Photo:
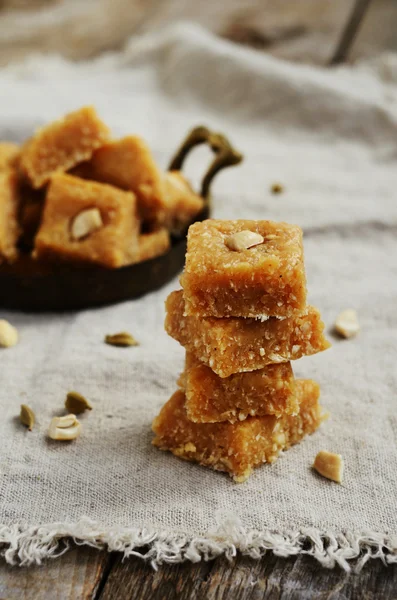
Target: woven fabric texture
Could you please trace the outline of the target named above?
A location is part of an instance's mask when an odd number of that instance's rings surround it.
[[[0,72],[0,138],[22,141],[34,128],[84,104],[93,104],[116,135],[133,133],[145,136],[163,167],[189,128],[199,123],[226,133],[245,156],[245,163],[220,175],[214,186],[213,216],[229,219],[242,218],[281,220],[299,224],[304,230],[309,300],[321,310],[329,331],[338,312],[349,307],[357,309],[362,330],[357,338],[345,341],[330,337],[334,347],[321,355],[300,360],[294,366],[296,376],[314,378],[322,385],[322,404],[332,415],[319,431],[281,456],[274,465],[260,467],[245,484],[234,484],[229,477],[180,460],[151,446],[151,421],[176,388],[176,380],[183,365],[183,349],[163,332],[164,299],[178,284],[177,278],[159,291],[132,302],[77,313],[36,315],[0,310],[0,316],[17,325],[21,340],[15,348],[0,351],[0,544],[8,562],[37,562],[64,549],[63,536],[132,554],[144,545],[153,564],[234,553],[237,548],[257,558],[268,548],[284,556],[306,551],[328,567],[338,563],[348,570],[350,559],[357,559],[361,567],[370,556],[379,556],[387,562],[397,561],[397,419],[396,412],[397,372],[395,366],[397,343],[397,170],[397,57],[384,55],[371,63],[329,70],[283,62],[253,51],[240,49],[189,24],[165,30],[161,35],[133,40],[121,54],[109,55],[90,63],[72,64],[56,57],[36,58]],[[73,388],[90,398],[95,410],[82,416],[83,434],[75,444],[54,443],[45,436],[52,417],[62,411],[65,394]],[[339,486],[320,477],[310,469],[316,453],[323,448],[343,454],[346,465],[344,483]],[[128,330],[141,342],[139,347],[120,349],[103,344],[105,334]],[[196,185],[210,157],[207,151],[199,148],[187,167]],[[21,402],[31,405],[37,416],[37,425],[31,433],[20,426],[17,418]],[[286,188],[283,194],[272,196],[270,186],[277,182]]]

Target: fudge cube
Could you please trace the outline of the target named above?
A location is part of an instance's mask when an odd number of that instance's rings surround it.
[[[61,261],[69,261],[77,263],[92,263],[111,268],[117,268],[134,261],[138,254],[139,220],[137,216],[136,198],[133,193],[120,190],[108,185],[84,180],[66,174],[58,174],[53,177],[49,186],[41,225],[35,240],[35,256],[39,259]]]
[[[17,166],[19,155],[20,149],[18,145],[11,142],[0,142],[0,172]]]
[[[128,136],[119,140],[110,142],[102,147],[93,154],[91,160],[78,166],[72,173],[78,176],[111,184],[125,190],[132,190],[137,195],[140,212],[144,220],[165,227],[170,230],[177,233],[187,226],[202,209],[204,205],[203,199],[195,193],[180,171],[163,173],[158,167],[147,144],[141,138],[134,136]]]
[[[164,183],[165,187],[163,203],[164,220],[164,224],[171,232],[178,233],[184,230],[204,208],[204,201],[202,197],[196,194],[189,183],[180,171],[170,171],[165,174],[165,179]]]
[[[266,366],[262,369],[246,373],[238,373],[222,379],[208,367],[197,359],[193,353],[186,352],[185,370],[180,379],[181,386],[187,398],[185,403],[187,418],[195,423],[213,423],[227,421],[232,423],[245,420],[249,416],[263,416],[269,414],[279,417],[285,414],[296,414],[299,410],[299,406],[295,392],[295,382],[290,362]]]
[[[34,246],[34,239],[40,227],[43,212],[44,204],[39,202],[26,203],[22,208],[20,218],[20,223],[22,231],[21,240],[24,249],[32,250]]]
[[[109,129],[98,117],[93,107],[84,107],[67,115],[62,119],[40,129],[22,148],[20,160],[20,167],[23,174],[34,188],[39,188],[46,184],[54,173],[67,171],[79,163],[89,159],[95,150],[104,144],[110,137]]]
[[[306,308],[306,287],[301,229],[297,226],[269,221],[258,221],[240,220],[234,221],[209,220],[193,224],[189,229],[185,269],[181,277],[181,284],[184,290],[186,314],[190,316],[239,317],[255,317],[266,318],[270,316],[285,318],[304,312]]]
[[[313,433],[325,418],[318,402],[319,396],[319,385],[311,380],[296,380],[296,391],[299,407],[298,415],[289,415],[285,414],[278,418],[273,415],[258,417],[248,417],[245,421],[234,423],[194,423],[188,419],[185,406],[185,396],[183,391],[177,391],[163,407],[160,413],[155,419],[152,426],[155,436],[153,444],[163,450],[170,451],[176,456],[189,461],[193,461],[216,470],[226,472],[237,482],[243,482],[248,478],[254,468],[264,463],[273,463],[282,451],[301,441],[305,435]]]
[[[165,328],[168,334],[179,342],[187,350],[194,353],[198,359],[207,365],[221,377],[227,377],[233,374],[260,369],[271,363],[280,363],[301,358],[306,355],[313,355],[331,346],[324,336],[324,324],[317,309],[309,305],[305,314],[284,319],[272,318],[262,322],[251,318],[202,318],[185,315],[185,304],[182,290],[171,292],[166,301],[166,313]]]
[[[141,262],[155,258],[164,254],[169,250],[171,244],[170,241],[170,236],[168,230],[162,227],[159,227],[150,232],[143,233],[139,236],[138,249],[138,254],[136,262]]]
[[[164,184],[163,175],[156,164],[149,148],[141,138],[134,136],[128,136],[118,140],[109,142],[94,153],[90,161],[80,166],[74,173],[79,176],[110,184],[125,190],[133,191],[137,197],[140,211],[143,218],[152,221],[160,222],[163,209]]]
[[[18,180],[16,171],[10,169],[0,173],[0,264],[3,262],[12,262],[18,257],[17,244],[20,233],[20,228],[18,222],[18,217],[20,201],[19,195]]]
[[[20,203],[19,220],[22,232],[19,242],[20,246],[25,250],[31,251],[34,246],[34,240],[40,226],[44,207],[45,193],[44,189],[36,190],[20,182]]]

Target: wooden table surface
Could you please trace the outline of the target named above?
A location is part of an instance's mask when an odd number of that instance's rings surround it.
[[[164,565],[156,571],[147,563],[138,558],[122,560],[121,554],[101,552],[87,547],[76,547],[57,559],[51,559],[41,566],[28,568],[12,567],[0,562],[0,600],[174,600],[338,600],[397,600],[397,565],[386,567],[378,560],[370,560],[360,574],[346,573],[338,568],[332,570],[324,569],[312,558],[302,556],[285,559],[269,554],[259,561],[240,556],[230,561],[224,558],[195,564]]]

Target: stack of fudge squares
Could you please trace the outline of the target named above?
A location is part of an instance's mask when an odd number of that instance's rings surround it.
[[[186,349],[185,369],[178,382],[179,388],[162,408],[153,423],[154,445],[179,457],[228,473],[238,482],[245,481],[257,465],[274,462],[280,453],[316,430],[325,417],[319,403],[320,387],[314,380],[295,379],[290,361],[325,350],[330,346],[324,335],[324,326],[318,310],[306,303],[306,283],[301,229],[293,225],[268,221],[239,220],[235,221],[208,220],[193,224],[189,229],[185,269],[181,277],[182,290],[171,293],[166,301],[166,331]]]

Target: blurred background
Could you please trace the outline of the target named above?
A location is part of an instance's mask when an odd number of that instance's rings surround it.
[[[219,35],[236,43],[249,46],[285,59],[316,64],[329,64],[371,57],[382,51],[397,50],[397,0],[148,0],[0,0],[0,65],[7,65],[35,52],[57,52],[73,60],[89,59],[103,52],[121,49],[129,37],[148,31],[160,30],[168,24],[180,21],[195,21]]]

